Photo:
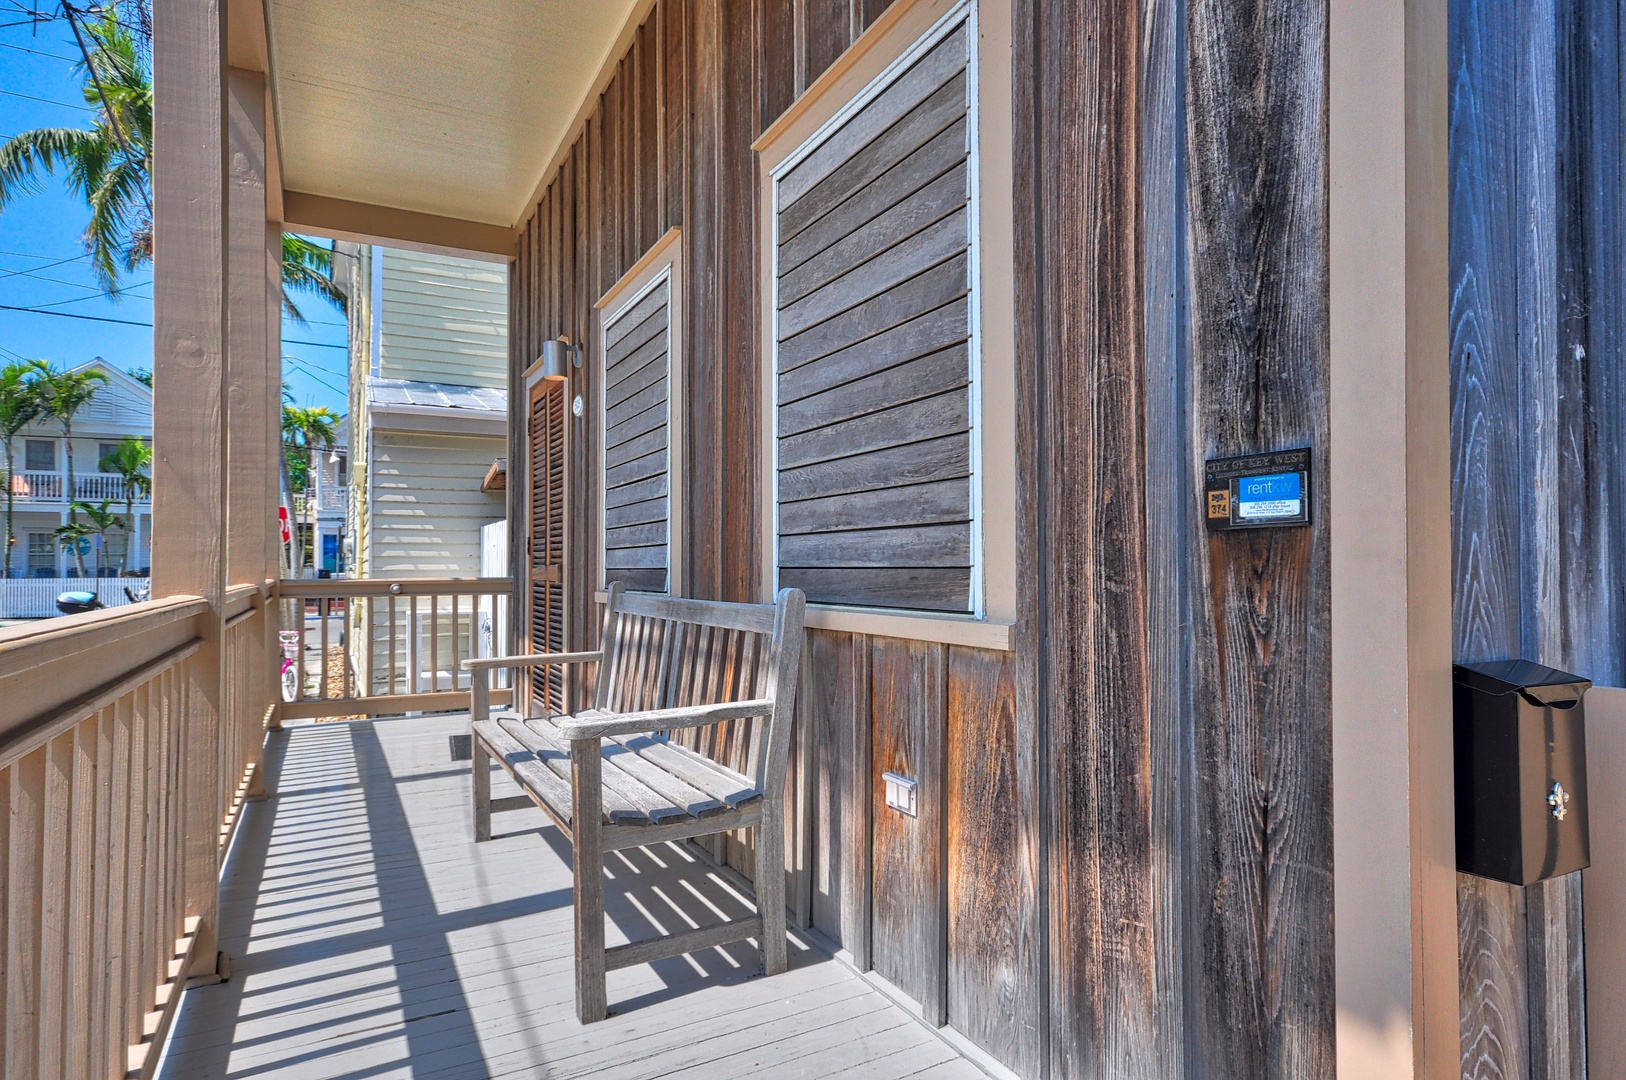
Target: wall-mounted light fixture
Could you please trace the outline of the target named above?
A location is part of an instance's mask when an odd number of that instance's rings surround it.
[[[564,381],[568,379],[572,367],[581,367],[581,349],[562,337],[548,340],[543,343],[539,372],[541,379]]]

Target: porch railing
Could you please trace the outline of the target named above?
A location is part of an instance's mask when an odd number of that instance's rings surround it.
[[[224,658],[211,643],[209,606],[201,598],[181,596],[0,631],[0,854],[0,1058],[7,1076],[53,1078],[150,1076],[197,951],[212,949],[212,933],[200,933],[200,920],[212,916],[220,866],[242,803],[254,793],[268,703],[267,590],[245,585],[229,590],[225,606]],[[218,723],[201,692],[206,664],[224,659],[226,680]],[[203,952],[196,966],[213,970],[213,952]]]
[[[378,715],[468,708],[469,675],[459,669],[462,660],[495,654],[493,645],[507,639],[511,582],[505,578],[415,580],[353,579],[286,580],[277,583],[275,595],[284,629],[293,635],[294,685],[277,710],[283,719]],[[513,690],[506,686],[493,690],[493,703],[511,703]]]

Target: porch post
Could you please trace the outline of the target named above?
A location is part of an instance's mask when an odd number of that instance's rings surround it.
[[[154,401],[153,596],[198,595],[210,605],[197,624],[203,646],[189,663],[190,686],[182,722],[182,782],[186,788],[184,848],[186,915],[200,917],[192,976],[215,972],[218,934],[218,832],[224,809],[220,804],[220,729],[224,679],[223,602],[226,583],[226,421],[227,141],[225,83],[225,5],[205,0],[154,0]]]
[[[1454,1080],[1460,1075],[1452,744],[1452,608],[1447,159],[1447,0],[1332,0],[1330,11],[1330,263],[1334,863],[1338,1080],[1408,1077]]]
[[[227,280],[228,342],[226,357],[228,422],[227,427],[226,576],[229,583],[261,586],[275,575],[274,518],[276,471],[265,434],[280,406],[279,363],[272,361],[277,340],[267,299],[271,270],[267,216],[267,130],[265,78],[260,72],[231,67],[227,72],[230,146],[229,244],[231,272]],[[268,659],[253,666],[241,700],[253,716],[227,717],[226,722],[245,725],[244,730],[257,732],[271,699],[270,654],[272,637],[268,599],[262,601],[262,614],[247,624],[252,653]],[[250,739],[249,760],[254,770],[248,794],[250,799],[264,798],[263,741]]]

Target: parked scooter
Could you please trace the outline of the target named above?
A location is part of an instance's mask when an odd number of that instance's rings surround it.
[[[59,594],[55,601],[55,605],[62,614],[75,614],[98,610],[105,607],[94,592],[80,591],[70,591]]]

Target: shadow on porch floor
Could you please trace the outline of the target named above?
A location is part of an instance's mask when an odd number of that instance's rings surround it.
[[[498,816],[502,836],[478,847],[469,841],[467,764],[450,761],[447,735],[468,730],[466,716],[430,717],[297,727],[271,739],[267,766],[275,799],[248,808],[222,885],[222,947],[234,960],[230,982],[187,992],[160,1076],[164,1080],[235,1078],[429,1078],[540,1077],[651,1078],[677,1076],[981,1078],[983,1074],[851,971],[793,936],[789,973],[763,980],[755,947],[746,942],[610,974],[611,1018],[584,1028],[573,1017],[570,849],[537,810]],[[609,944],[738,917],[752,910],[750,900],[678,844],[612,854],[608,864]]]

